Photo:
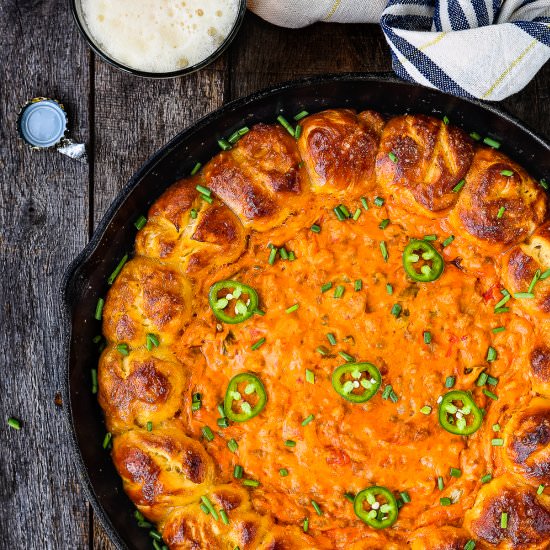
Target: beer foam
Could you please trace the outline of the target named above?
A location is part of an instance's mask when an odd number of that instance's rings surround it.
[[[176,71],[196,64],[205,59],[217,49],[229,34],[235,22],[239,9],[239,0],[81,0],[84,23],[92,40],[109,57],[127,67],[145,72],[158,73]]]

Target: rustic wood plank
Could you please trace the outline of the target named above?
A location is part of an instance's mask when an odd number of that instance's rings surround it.
[[[178,133],[206,114],[218,108],[227,100],[226,93],[227,58],[223,57],[208,68],[184,78],[168,80],[145,80],[122,73],[99,60],[95,62],[95,109],[94,202],[94,226],[100,220],[108,206],[131,176],[148,157]],[[110,550],[114,549],[98,520],[94,516],[93,529],[93,549]]]
[[[0,185],[2,196],[0,203],[0,292],[2,296],[0,343],[3,352],[0,358],[0,393],[3,397],[2,442],[0,449],[0,514],[3,518],[0,539],[2,548],[86,548],[89,542],[89,518],[88,507],[68,451],[66,427],[61,406],[54,403],[55,395],[61,388],[65,365],[61,352],[61,329],[59,321],[59,287],[64,269],[85,244],[88,237],[88,168],[54,152],[32,152],[16,138],[15,118],[22,103],[33,96],[48,95],[62,100],[68,109],[75,136],[83,140],[88,138],[89,53],[74,28],[65,1],[33,2],[0,2],[0,33],[3,47],[0,63]],[[22,431],[15,431],[5,425],[8,415],[22,419]]]

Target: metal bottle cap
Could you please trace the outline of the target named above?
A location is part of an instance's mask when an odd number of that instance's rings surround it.
[[[84,144],[75,143],[72,139],[66,137],[68,130],[68,119],[62,104],[56,100],[42,97],[32,99],[23,106],[18,116],[17,125],[19,136],[33,149],[44,149],[56,147],[59,152],[84,163],[88,162]]]

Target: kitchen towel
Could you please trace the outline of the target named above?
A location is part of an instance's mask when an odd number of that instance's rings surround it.
[[[460,96],[495,101],[501,100],[521,90],[527,84],[550,57],[550,0],[282,0],[249,0],[248,7],[263,18],[277,25],[294,28],[302,27],[318,21],[346,23],[359,22],[379,22],[391,50],[393,70],[402,78]]]

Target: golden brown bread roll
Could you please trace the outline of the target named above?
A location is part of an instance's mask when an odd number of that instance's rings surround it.
[[[334,109],[325,111],[306,117],[302,122],[302,132],[298,142],[298,147],[311,181],[312,190],[317,193],[335,193],[346,192],[347,196],[359,193],[364,193],[374,186],[374,164],[380,133],[384,123],[380,115],[371,111],[356,115],[355,111],[347,109]]]
[[[202,185],[212,190],[239,218],[243,224],[260,232],[280,225],[290,214],[299,210],[309,189],[309,184],[305,171],[299,168],[300,160],[295,139],[280,126],[258,124],[239,140],[232,150],[218,154],[205,167],[202,173]]]
[[[432,526],[421,528],[415,531],[409,540],[411,550],[463,550],[466,544],[471,538],[467,532],[463,529],[451,526],[444,526],[442,527]]]
[[[511,249],[503,258],[501,276],[504,284],[511,293],[523,293],[528,292],[531,283],[536,273],[542,274],[550,269],[550,222],[547,222],[536,230],[530,238],[523,243]],[[534,298],[525,298],[514,302],[521,307],[531,315],[544,317],[550,315],[550,276],[543,280],[539,280],[534,286],[532,290]]]
[[[407,115],[392,118],[383,129],[376,161],[376,175],[378,185],[402,207],[409,211],[432,217],[454,205],[458,198],[458,193],[452,190],[466,175],[473,158],[473,148],[472,141],[462,130],[445,124],[439,119],[422,115]]]
[[[213,270],[220,265],[233,262],[243,251],[246,244],[246,231],[235,214],[224,204],[216,200],[211,204],[203,200],[196,188],[200,181],[199,176],[176,182],[154,203],[149,212],[148,221],[144,228],[138,233],[135,244],[136,254],[176,264],[180,269],[192,275],[204,268]]]
[[[507,424],[504,431],[506,452],[505,461],[507,471],[516,472],[528,483],[538,488],[539,485],[550,485],[550,400],[539,398],[534,398],[526,409],[516,412]]]
[[[155,521],[161,521],[172,508],[199,501],[201,496],[208,492],[213,477],[214,469],[211,458],[199,442],[184,435],[181,425],[174,423],[174,425],[156,429],[150,432],[145,430],[130,430],[114,438],[112,455],[115,466],[123,481],[124,489],[142,513],[147,517]]]
[[[487,253],[501,252],[513,245],[521,242],[533,233],[544,220],[546,212],[546,200],[543,190],[527,173],[524,169],[501,153],[490,148],[482,147],[476,150],[470,169],[465,178],[466,182],[460,194],[458,202],[450,213],[449,220],[455,232],[467,238]]]
[[[108,431],[115,433],[138,426],[144,428],[149,421],[155,426],[164,421],[173,418],[182,405],[182,397],[186,376],[183,365],[179,363],[171,351],[165,347],[157,348],[152,352],[142,349],[130,351],[128,356],[123,355],[114,347],[108,347],[101,356],[98,372],[99,392],[99,402],[105,412]]]
[[[180,337],[189,319],[192,295],[191,284],[179,271],[144,258],[134,258],[125,264],[113,285],[107,297],[103,311],[103,333],[110,342],[122,342],[133,348],[145,346],[147,333],[159,335],[160,343],[168,345]]]
[[[540,394],[550,397],[550,337],[544,340],[540,339],[531,351],[529,357],[531,379],[533,386],[533,390]]]
[[[481,487],[477,496],[474,507],[466,512],[463,526],[470,531],[474,537],[504,550],[539,550],[547,549],[550,538],[550,497],[544,494],[538,495],[535,488],[511,480],[506,476],[502,476]],[[501,527],[501,520],[503,512],[507,514],[507,528]]]

